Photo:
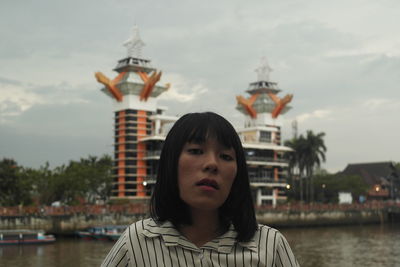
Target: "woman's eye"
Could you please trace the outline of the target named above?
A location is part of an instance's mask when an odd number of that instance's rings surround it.
[[[223,160],[230,161],[234,160],[233,156],[232,156],[228,154],[221,154],[221,156],[220,156]]]
[[[202,154],[203,151],[201,149],[197,148],[190,148],[186,150],[188,151],[187,152],[190,154],[197,155]]]

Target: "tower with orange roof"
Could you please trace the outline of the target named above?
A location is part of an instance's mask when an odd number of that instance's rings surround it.
[[[113,185],[111,199],[137,199],[148,198],[151,192],[151,186],[155,180],[154,176],[157,166],[158,152],[161,148],[163,125],[170,122],[174,122],[177,118],[164,115],[165,108],[157,107],[157,97],[169,89],[169,84],[158,85],[163,72],[157,70],[150,65],[150,60],[143,58],[141,54],[144,44],[139,35],[139,27],[135,26],[131,37],[123,44],[127,49],[127,56],[119,61],[114,70],[119,74],[115,78],[110,79],[100,72],[96,72],[95,76],[98,82],[105,86],[101,90],[112,99],[114,104],[114,142],[114,152]]]
[[[279,117],[286,113],[290,108],[288,104],[294,96],[289,94],[283,97],[277,96],[281,90],[277,88],[277,83],[270,80],[270,73],[272,70],[264,57],[260,66],[256,69],[257,75],[257,81],[250,83],[248,90],[249,96],[245,97],[241,96],[236,96],[237,104],[237,109],[244,114],[245,118],[244,128],[238,130],[238,133],[242,140],[248,166],[250,182],[258,205],[265,204],[269,204],[276,205],[279,200],[286,200],[285,190],[288,186],[286,179],[288,163],[283,157],[283,154],[291,149],[281,145],[281,131],[282,123]]]

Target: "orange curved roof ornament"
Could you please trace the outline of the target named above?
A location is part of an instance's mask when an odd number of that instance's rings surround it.
[[[241,96],[236,96],[236,98],[239,104],[241,104],[243,107],[251,117],[252,118],[257,118],[257,112],[252,106],[253,104],[256,100],[259,95],[260,94],[254,94],[248,99],[245,98]]]
[[[121,102],[123,98],[123,96],[121,92],[116,86],[116,85],[122,78],[125,74],[127,72],[122,72],[113,80],[112,81],[102,73],[101,72],[97,72],[96,71],[95,76],[98,82],[104,84],[105,86],[115,99],[119,102]]]
[[[271,114],[273,119],[277,118],[282,111],[285,106],[292,100],[293,96],[292,94],[288,94],[284,97],[281,100],[278,96],[274,95],[276,94],[268,93],[269,97],[275,102],[275,107]]]
[[[144,86],[140,94],[140,98],[141,102],[142,100],[147,101],[148,98],[151,94],[153,90],[156,83],[160,80],[162,73],[161,71],[157,73],[157,71],[154,71],[150,77],[144,72],[138,72],[139,75],[144,83]]]

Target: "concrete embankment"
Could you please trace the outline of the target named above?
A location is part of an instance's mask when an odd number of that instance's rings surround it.
[[[0,207],[0,229],[42,229],[49,233],[62,234],[72,234],[76,231],[95,226],[110,225],[128,225],[137,220],[147,217],[148,205],[141,203],[117,205],[88,205],[74,206],[52,207]]]
[[[119,214],[90,215],[84,214],[73,214],[71,215],[57,215],[53,216],[47,215],[36,215],[14,216],[0,217],[0,229],[41,229],[47,232],[56,234],[71,235],[76,231],[95,226],[110,225],[128,225],[144,217],[139,215],[129,214],[125,215]]]
[[[108,225],[127,225],[142,218],[148,217],[148,209],[147,205],[139,204],[130,204],[128,205],[118,205],[111,206],[107,205],[64,207],[56,208],[52,207],[28,208],[0,208],[0,229],[42,229],[48,232],[59,234],[71,234],[78,230],[93,226]],[[384,223],[389,221],[393,218],[397,218],[400,213],[400,204],[396,203],[372,203],[374,204],[352,205],[343,206],[339,205],[284,205],[274,208],[266,206],[258,207],[256,213],[259,223],[277,227],[294,227],[351,224]]]
[[[331,210],[327,211],[289,211],[285,212],[281,211],[257,212],[257,219],[259,223],[277,227],[295,227],[318,226],[338,225],[355,224],[384,223],[388,221],[388,213],[384,210],[369,210],[361,211],[357,210],[347,211],[338,210],[336,211]]]

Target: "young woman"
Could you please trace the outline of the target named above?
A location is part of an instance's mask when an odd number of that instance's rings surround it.
[[[133,223],[119,239],[103,262],[102,266],[263,266],[299,266],[286,240],[280,232],[267,226],[257,225],[250,188],[244,151],[237,133],[229,122],[214,112],[186,114],[177,121],[171,129],[166,138],[160,158],[156,185],[151,200],[151,218]]]

